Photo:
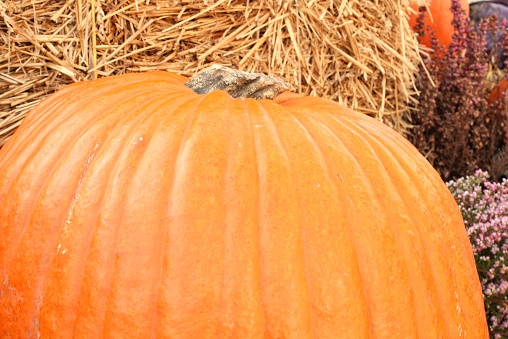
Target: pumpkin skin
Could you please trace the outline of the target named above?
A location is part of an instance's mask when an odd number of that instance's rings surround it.
[[[454,28],[452,24],[452,21],[454,17],[453,13],[450,11],[452,0],[431,0],[431,1],[428,7],[428,12],[424,20],[425,26],[430,26],[439,44],[446,48],[450,44],[454,32]],[[411,13],[409,19],[409,24],[412,29],[417,25],[417,19],[420,14],[418,11],[419,6],[415,5],[411,5],[411,8],[417,13]],[[430,33],[426,31],[425,37],[422,37],[421,43],[428,48],[432,48]],[[466,16],[469,16],[469,4],[468,0],[460,0],[460,4],[463,10],[466,12]]]
[[[368,338],[424,337],[435,338],[488,338],[481,288],[469,242],[457,204],[434,169],[407,140],[378,121],[342,107],[326,99],[286,94],[272,100],[234,99],[221,90],[200,96],[182,84],[189,79],[164,72],[125,75],[74,84],[54,94],[35,108],[0,151],[0,277],[0,337],[81,338]]]

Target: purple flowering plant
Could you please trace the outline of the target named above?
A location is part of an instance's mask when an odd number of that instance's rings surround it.
[[[472,22],[458,0],[452,0],[451,11],[454,15],[453,23],[454,31],[451,43],[446,48],[440,45],[432,30],[424,25],[424,19],[427,14],[424,9],[414,28],[420,37],[430,35],[433,52],[421,54],[423,62],[416,76],[416,83],[419,94],[419,101],[411,112],[409,122],[413,127],[408,138],[420,151],[446,181],[473,174],[477,168],[486,169],[496,179],[503,175],[508,175],[508,101],[503,97],[493,103],[488,100],[494,86],[504,78],[508,79],[508,23],[495,17]],[[506,67],[502,70],[498,67],[506,63]],[[506,57],[503,63],[502,56]]]
[[[455,198],[462,214],[472,247],[483,292],[485,307],[491,338],[508,338],[508,180],[504,179],[500,182],[489,181],[489,173],[478,169],[474,174],[446,183]]]

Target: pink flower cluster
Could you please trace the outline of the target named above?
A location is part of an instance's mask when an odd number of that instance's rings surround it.
[[[460,208],[471,243],[483,291],[488,322],[492,338],[508,338],[508,181],[504,178],[502,182],[489,182],[489,173],[478,169],[472,176],[463,177],[446,184],[454,196]]]

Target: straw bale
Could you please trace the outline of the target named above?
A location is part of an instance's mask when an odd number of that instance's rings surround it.
[[[407,22],[410,4],[424,4],[426,0],[304,0],[285,1],[269,0],[185,0],[181,1],[125,0],[15,0],[0,2],[0,146],[13,133],[28,110],[53,91],[73,82],[129,72],[140,72],[157,69],[170,71],[189,76],[213,64],[220,64],[245,71],[266,73],[281,77],[291,84],[294,91],[330,98],[350,107],[374,116],[402,132],[406,129],[400,118],[408,111],[408,102],[415,100],[414,75],[420,60],[417,41]]]

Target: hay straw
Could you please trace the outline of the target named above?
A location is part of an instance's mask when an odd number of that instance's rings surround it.
[[[424,4],[425,0],[303,0],[288,1],[262,0],[239,1],[229,0],[185,0],[181,1],[125,0],[57,0],[53,1],[18,0],[0,2],[0,145],[2,145],[17,127],[28,110],[53,91],[73,82],[129,72],[140,72],[157,69],[170,71],[189,76],[212,64],[220,64],[246,71],[267,73],[279,76],[292,84],[292,90],[335,100],[347,106],[377,117],[403,133],[406,127],[401,118],[408,110],[408,102],[415,101],[414,76],[420,60],[417,41],[407,22],[410,3]]]

